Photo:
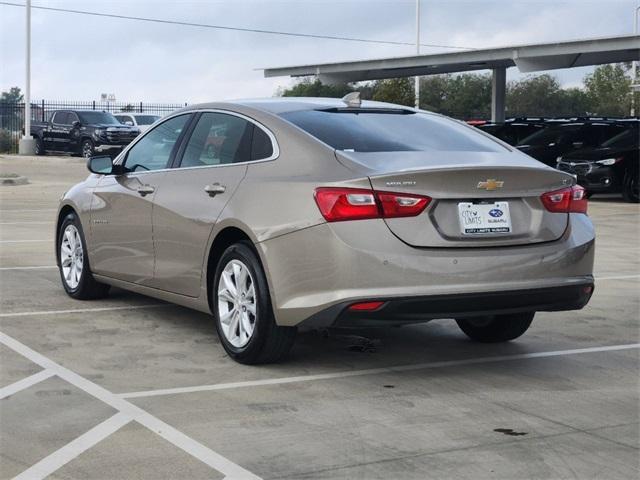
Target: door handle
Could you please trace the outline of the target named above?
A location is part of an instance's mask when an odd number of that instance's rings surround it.
[[[217,183],[214,184],[205,186],[204,190],[210,197],[214,197],[215,195],[224,193],[226,191],[226,187]]]
[[[148,185],[140,185],[142,186],[138,187],[137,191],[140,195],[144,197],[148,194],[152,194],[155,190],[154,186]]]

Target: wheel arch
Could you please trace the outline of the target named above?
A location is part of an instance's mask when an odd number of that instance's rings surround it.
[[[215,235],[209,249],[206,261],[206,297],[209,308],[213,313],[212,303],[213,299],[211,294],[213,286],[214,276],[217,265],[224,251],[230,246],[236,243],[244,241],[253,249],[261,263],[264,271],[266,272],[261,254],[255,245],[254,241],[246,230],[236,225],[227,225],[219,230]],[[267,280],[269,284],[268,275],[267,274]]]
[[[73,205],[69,204],[63,204],[59,210],[56,223],[55,234],[55,247],[54,254],[56,259],[56,263],[59,267],[59,260],[58,251],[60,247],[59,242],[60,233],[60,229],[65,218],[71,213],[75,214],[75,215],[79,222],[80,220],[78,213]]]

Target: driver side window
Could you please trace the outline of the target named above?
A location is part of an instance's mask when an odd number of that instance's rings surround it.
[[[129,150],[124,166],[126,172],[152,171],[166,168],[172,152],[176,143],[191,114],[184,114],[168,120],[159,125],[147,134]]]

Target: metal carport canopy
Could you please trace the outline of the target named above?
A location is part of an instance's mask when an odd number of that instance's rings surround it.
[[[391,78],[417,76],[491,69],[493,74],[492,116],[495,121],[504,120],[504,101],[506,77],[506,68],[517,66],[521,73],[631,61],[640,59],[640,35],[630,35],[539,44],[500,47],[462,51],[355,61],[270,68],[263,69],[265,77],[286,76],[294,77],[316,75],[325,83],[351,82]]]

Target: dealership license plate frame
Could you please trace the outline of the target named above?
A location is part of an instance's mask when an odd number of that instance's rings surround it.
[[[495,201],[497,202],[484,203],[458,202],[458,213],[459,223],[462,235],[467,236],[484,236],[507,235],[512,233],[512,225],[509,206],[509,202],[505,201]]]

